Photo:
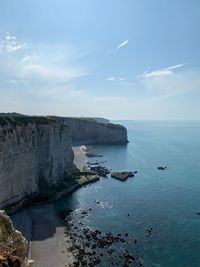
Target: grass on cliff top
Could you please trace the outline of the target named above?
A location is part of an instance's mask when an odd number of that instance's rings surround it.
[[[4,215],[0,215],[0,245],[1,243],[1,242],[6,243],[8,240],[8,235],[11,234],[12,230],[11,224],[9,220]]]
[[[47,117],[43,116],[24,116],[6,115],[0,115],[0,126],[9,125],[14,125],[12,126],[21,125],[27,125],[28,123],[45,124],[51,124],[49,123],[54,122],[56,121],[52,118]]]
[[[100,125],[108,127],[112,129],[122,128],[124,129],[125,127],[123,125],[119,124],[117,124],[109,122],[105,123],[97,121],[95,118],[83,117],[66,117],[65,119],[71,120],[82,121],[83,121],[90,124],[92,123],[93,124]]]

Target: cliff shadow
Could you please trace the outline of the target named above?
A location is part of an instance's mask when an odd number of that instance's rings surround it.
[[[56,233],[57,229],[63,227],[63,224],[57,214],[55,210],[55,205],[52,203],[48,204],[34,205],[33,206],[29,208],[29,213],[32,223],[32,230],[31,241],[40,241],[45,240],[49,238],[52,238]]]

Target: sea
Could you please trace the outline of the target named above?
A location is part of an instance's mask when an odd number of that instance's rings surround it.
[[[137,256],[146,267],[200,267],[200,215],[196,214],[200,211],[200,121],[114,121],[127,127],[129,144],[125,145],[110,145],[92,146],[96,154],[102,154],[102,158],[91,158],[87,160],[91,162],[98,160],[105,162],[102,164],[113,171],[139,171],[136,175],[123,182],[110,177],[101,179],[97,182],[82,188],[57,203],[57,210],[62,211],[71,209],[75,221],[80,219],[80,211],[91,209],[89,215],[82,219],[84,224],[94,229],[98,229],[102,232],[123,233],[127,233],[130,240],[127,244],[122,244],[116,248],[119,255],[124,249],[128,249],[132,254]],[[157,166],[166,166],[167,170],[158,170]],[[109,262],[98,265],[101,266],[113,266]],[[136,239],[137,243],[131,241]]]

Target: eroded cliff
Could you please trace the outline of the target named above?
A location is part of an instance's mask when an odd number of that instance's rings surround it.
[[[14,229],[12,222],[9,216],[7,216],[5,212],[1,210],[0,211],[0,266],[3,267],[28,267],[32,265],[32,261],[28,261],[26,255],[27,257],[28,248],[28,244],[26,240],[21,234],[20,232]]]
[[[80,118],[60,117],[54,117],[63,124],[67,126],[71,129],[72,141],[72,143],[77,144],[127,144],[128,142],[127,135],[127,131],[125,127],[121,125],[110,123],[105,121],[105,123],[101,123],[94,119],[86,118]]]
[[[46,198],[51,198],[48,185],[60,181],[64,178],[71,176],[74,171],[73,154],[71,142],[74,144],[127,144],[127,131],[125,127],[120,125],[112,124],[104,120],[106,123],[100,123],[94,119],[86,118],[45,117],[27,116],[15,114],[0,115],[0,209],[14,204],[26,198],[38,195],[40,190],[40,196]]]
[[[68,127],[61,125],[58,121],[44,117],[1,117],[0,120],[0,208],[13,204],[23,199],[23,198],[37,194],[39,190],[38,185],[38,179],[48,181],[46,182],[56,181],[70,175],[73,171],[73,153],[71,143],[70,131]]]

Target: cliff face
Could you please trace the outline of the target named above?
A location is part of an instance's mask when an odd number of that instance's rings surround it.
[[[70,130],[57,122],[46,118],[36,118],[30,117],[28,118],[15,118],[16,121],[8,119],[0,119],[0,208],[13,204],[28,196],[38,193],[38,180],[43,179],[48,182],[57,180],[69,175],[73,172],[73,152],[71,146]]]
[[[0,115],[0,209],[16,203],[27,197],[38,194],[39,192],[39,181],[43,181],[40,185],[45,186],[51,182],[55,182],[71,175],[74,171],[73,154],[71,142],[78,144],[127,144],[127,131],[125,127],[109,123],[100,123],[93,119],[54,117],[36,117],[17,115],[8,115]],[[41,192],[43,190],[41,186]]]
[[[13,225],[10,219],[10,217],[8,217],[4,211],[0,210],[0,266],[21,267],[29,267],[32,265],[32,261],[28,261],[26,257],[28,250],[28,246],[27,242],[20,232],[14,229]]]
[[[125,127],[124,126],[110,123],[100,123],[94,119],[74,118],[73,118],[56,117],[57,120],[71,129],[72,141],[72,143],[77,144],[127,144],[128,140],[127,139],[127,131]]]

